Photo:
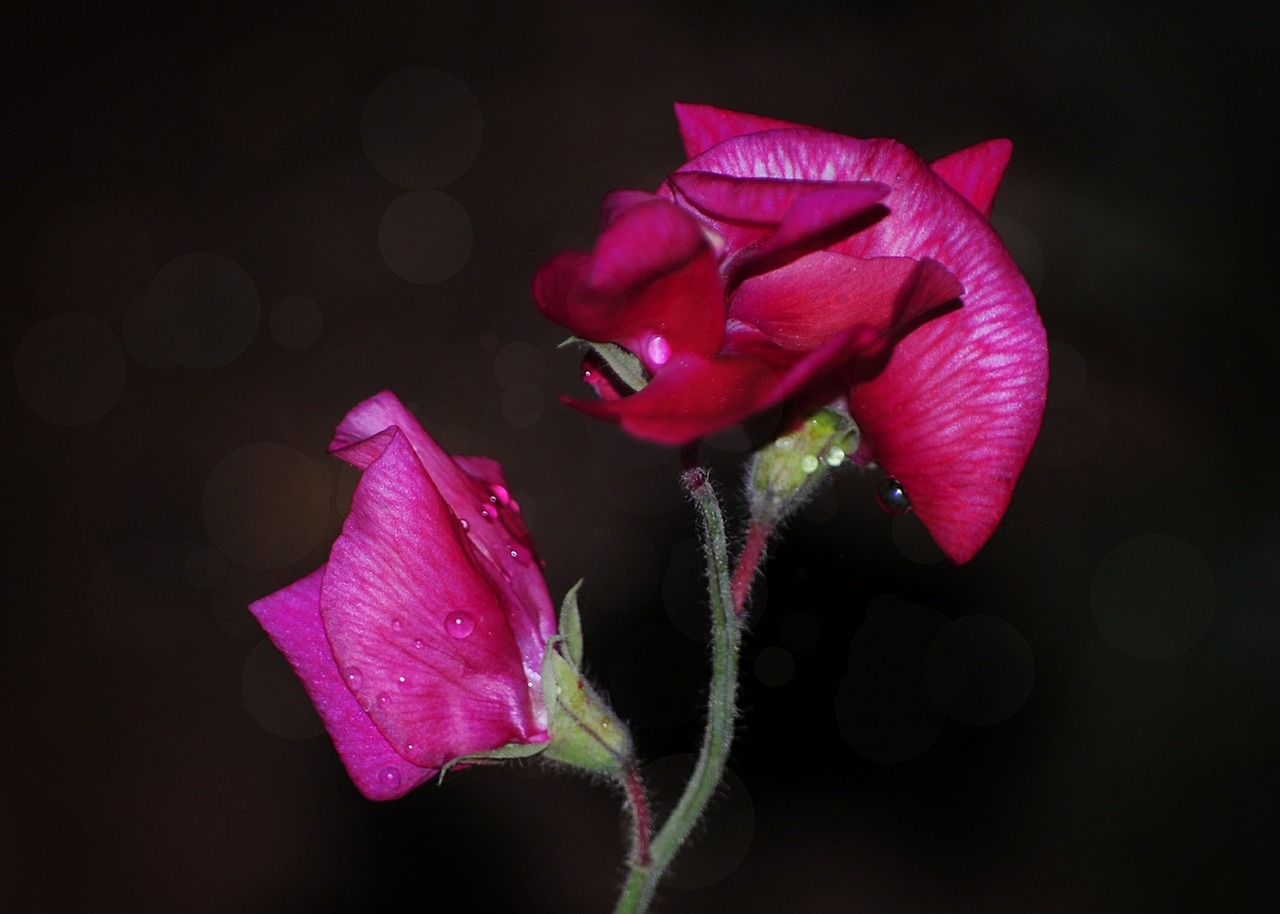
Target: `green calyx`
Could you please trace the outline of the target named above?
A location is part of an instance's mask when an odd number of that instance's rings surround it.
[[[559,621],[559,634],[548,643],[542,663],[543,694],[548,716],[549,740],[538,743],[510,743],[493,750],[464,756],[448,761],[439,774],[440,781],[455,766],[509,761],[537,756],[572,767],[607,774],[621,774],[633,759],[630,735],[625,725],[616,719],[609,707],[579,671],[583,655],[582,632],[576,597],[581,581],[566,594]]]
[[[614,715],[609,706],[580,672],[583,651],[581,626],[576,597],[580,582],[567,593],[562,606],[559,625],[560,635],[549,643],[543,660],[542,675],[545,700],[548,711],[550,740],[544,745],[542,757],[573,767],[606,774],[620,775],[633,760],[633,750],[629,731]]]
[[[824,407],[811,414],[798,427],[774,439],[757,450],[748,471],[752,517],[774,525],[798,509],[815,493],[830,471],[841,466],[860,444],[859,428],[844,410],[834,407]]]

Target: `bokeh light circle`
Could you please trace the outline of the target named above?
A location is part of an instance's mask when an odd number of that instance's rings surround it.
[[[434,68],[416,67],[401,71],[387,78],[370,93],[361,116],[360,131],[365,152],[372,165],[389,181],[409,189],[438,188],[460,177],[473,163],[479,151],[484,132],[483,119],[478,101],[465,84],[450,74]]]
[[[707,816],[681,851],[677,862],[663,883],[679,890],[701,889],[720,881],[732,873],[746,857],[754,837],[755,819],[754,804],[746,785],[732,769],[726,769]],[[654,807],[663,814],[673,806],[693,770],[696,758],[690,754],[677,754],[664,757],[644,766],[643,777],[654,798]]]
[[[230,259],[214,253],[193,253],[176,258],[159,271],[146,294],[144,308],[145,327],[150,340],[161,353],[178,365],[199,369],[219,367],[232,361],[248,348],[256,334],[260,318],[260,303],[257,289],[248,274]]]
[[[155,650],[173,645],[185,634],[196,616],[200,596],[187,577],[184,553],[175,546],[154,540],[140,540],[121,544],[99,561],[92,574],[93,614],[101,629],[117,643],[135,650]]]
[[[36,415],[57,425],[73,426],[86,424],[104,416],[115,406],[124,391],[127,373],[127,360],[122,344],[112,331],[100,321],[83,314],[60,314],[48,318],[31,328],[19,343],[14,360],[15,383],[22,400]]]
[[[790,652],[779,646],[770,646],[762,649],[756,656],[753,665],[753,670],[757,678],[763,685],[773,688],[781,687],[790,681],[794,674],[795,662]]]
[[[323,316],[319,307],[312,299],[299,295],[283,297],[272,307],[269,317],[269,328],[274,339],[283,347],[293,350],[305,349],[319,340],[323,329]]]
[[[520,384],[508,388],[503,392],[500,402],[501,411],[505,420],[515,428],[526,428],[536,424],[545,411],[545,398],[539,389],[530,385]]]
[[[426,285],[445,281],[462,269],[471,253],[473,237],[471,222],[464,208],[450,196],[436,191],[412,191],[399,197],[388,206],[379,225],[379,247],[385,263],[396,275],[409,282]]]
[[[227,455],[214,469],[206,484],[203,500],[204,520],[213,543],[233,561],[252,569],[277,569],[300,559],[319,543],[329,519],[334,477],[327,469],[292,448],[272,443],[259,443],[242,447]]]
[[[924,675],[930,696],[940,710],[956,722],[976,726],[992,725],[1007,719],[1023,706],[1031,693],[1035,676],[1034,656],[1029,644],[1016,628],[1004,620],[988,615],[971,615],[952,621],[937,633],[926,652]]]
[[[545,374],[545,357],[540,349],[525,341],[514,341],[502,347],[494,356],[494,377],[503,388],[511,388],[523,385],[537,386],[541,383]]]
[[[618,713],[633,724],[656,729],[667,729],[693,722],[704,708],[706,665],[703,646],[688,639],[666,622],[645,626],[629,634],[614,651],[609,674],[609,694]]]
[[[251,651],[246,659],[242,674],[242,694],[248,711],[255,721],[267,731],[277,736],[289,739],[310,739],[323,733],[323,725],[297,676],[269,639],[264,638]]]
[[[1149,660],[1169,659],[1187,651],[1207,633],[1216,608],[1217,592],[1212,569],[1196,549],[1176,537],[1160,534],[1144,534],[1125,540],[1110,551],[1099,564],[1092,581],[1091,604],[1094,619],[1103,636],[1116,648],[1132,656]]]
[[[658,589],[662,574],[661,564],[656,550],[650,539],[640,530],[630,527],[605,525],[596,527],[576,551],[576,566],[588,570],[582,593],[593,606],[611,612],[626,612],[644,605]]]
[[[867,619],[855,634],[850,644],[848,673],[837,690],[836,707],[837,726],[848,744],[861,755],[877,762],[898,763],[914,759],[928,751],[942,733],[946,718],[928,695],[923,675],[925,654],[934,637],[948,622],[943,614],[927,606],[904,603],[888,595],[872,601]]]

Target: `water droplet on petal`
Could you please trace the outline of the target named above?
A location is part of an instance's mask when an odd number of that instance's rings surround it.
[[[354,692],[359,690],[363,682],[363,676],[362,671],[358,668],[352,667],[347,670],[346,675],[346,680],[349,688]]]
[[[824,457],[826,464],[832,468],[840,466],[844,461],[846,457],[846,452],[841,448],[833,445],[826,453]]]
[[[455,613],[446,617],[446,629],[450,635],[456,638],[465,638],[471,634],[474,629],[474,622],[470,616],[465,613]]]
[[[497,504],[505,505],[509,504],[511,500],[509,492],[506,488],[500,485],[490,485],[491,496],[490,500]]]
[[[911,506],[906,491],[902,485],[895,477],[885,476],[878,485],[876,495],[878,503],[885,512],[892,515],[902,514],[908,512]]]
[[[379,773],[378,777],[381,783],[386,787],[391,789],[395,789],[399,787],[401,783],[401,775],[394,767],[386,767]]]
[[[397,682],[399,686],[403,688],[407,686],[407,678],[402,675],[397,678]]]
[[[670,359],[672,352],[671,347],[668,341],[660,335],[653,335],[647,342],[645,351],[648,359],[653,365],[658,366],[664,365]]]
[[[526,565],[530,562],[527,552],[521,550],[511,544],[507,544],[507,552],[510,558],[522,565]]]
[[[424,641],[421,639],[416,639],[413,643],[414,647],[419,650],[423,649],[424,645]]]
[[[485,520],[492,521],[497,513],[497,509],[496,505],[481,505],[479,509],[480,516]]]
[[[395,618],[392,622],[392,630],[397,633],[403,630],[403,620],[399,618]]]
[[[467,532],[470,527],[469,522],[465,519],[460,519],[459,522],[461,528],[463,532]]]
[[[805,454],[800,461],[800,466],[803,472],[807,474],[811,474],[819,468],[819,462],[818,458],[811,454]]]
[[[385,709],[391,702],[391,696],[386,693],[380,693],[377,697],[377,704],[380,709]]]

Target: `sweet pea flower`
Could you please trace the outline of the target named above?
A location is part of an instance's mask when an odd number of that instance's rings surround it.
[[[451,457],[440,448],[393,394],[385,391],[355,407],[339,425],[329,451],[363,471],[352,500],[351,511],[325,565],[294,584],[251,605],[251,610],[302,680],[358,790],[371,800],[399,797],[459,759],[536,748],[550,737],[541,675],[548,644],[556,635],[556,618],[531,540],[497,463],[484,457]]]
[[[861,140],[793,123],[683,103],[675,108],[688,159],[655,193],[617,190],[604,199],[602,233],[593,252],[565,251],[544,264],[534,279],[534,296],[543,313],[595,348],[584,375],[601,399],[568,401],[587,414],[618,422],[633,436],[682,446],[787,400],[798,412],[835,403],[848,411],[861,433],[855,462],[880,465],[904,490],[915,512],[949,559],[964,563],[986,542],[1003,514],[1039,427],[1047,382],[1047,343],[1031,292],[987,218],[1011,151],[1008,140],[991,140],[928,163],[907,147],[890,139]]]

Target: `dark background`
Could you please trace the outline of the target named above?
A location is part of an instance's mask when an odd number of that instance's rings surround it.
[[[661,911],[1253,911],[1276,897],[1280,674],[1274,384],[1269,362],[1277,335],[1272,179],[1276,16],[1268,4],[1071,3],[666,3],[496,5],[442,2],[175,9],[21,4],[8,12],[3,324],[13,383],[1,387],[8,433],[0,814],[0,906],[7,910],[185,911],[608,910],[621,869],[618,799],[607,786],[535,768],[469,770],[386,805],[359,798],[296,684],[243,607],[322,563],[343,518],[355,476],[322,455],[335,422],[361,398],[392,387],[449,449],[501,459],[538,541],[554,598],[583,576],[588,666],[633,729],[663,796],[696,739],[703,666],[692,521],[669,451],[639,445],[558,405],[559,392],[581,393],[575,360],[529,298],[530,275],[552,252],[594,239],[599,198],[614,186],[654,187],[682,158],[670,102],[699,101],[911,144],[929,158],[998,134],[1016,143],[994,220],[1035,288],[1052,345],[1051,407],[1004,524],[974,561],[958,569],[939,561],[912,518],[889,519],[874,507],[875,475],[849,470],[788,531],[756,600],[731,781],[694,849],[679,859]],[[403,121],[445,165],[389,176],[374,163]],[[731,496],[742,438],[724,434],[707,450]],[[409,68],[433,68],[408,76],[399,96],[379,84]]]

